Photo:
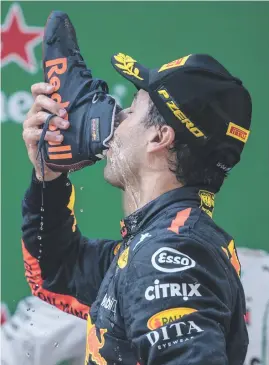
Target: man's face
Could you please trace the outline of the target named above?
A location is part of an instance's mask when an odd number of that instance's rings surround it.
[[[140,176],[146,161],[146,150],[148,138],[147,130],[144,126],[144,122],[148,116],[150,98],[148,93],[141,89],[136,95],[132,103],[131,107],[122,111],[120,119],[124,119],[117,128],[110,144],[110,147],[107,153],[107,164],[104,171],[104,177],[109,183],[124,190],[130,184],[134,185]]]

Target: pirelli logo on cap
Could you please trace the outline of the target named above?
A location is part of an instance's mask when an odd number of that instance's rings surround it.
[[[163,65],[158,71],[159,72],[176,67],[183,66],[191,55],[190,55],[183,57],[179,59],[173,61]]]
[[[250,131],[246,129],[231,122],[230,122],[227,130],[226,135],[228,135],[243,142],[244,143],[246,143],[249,136]]]

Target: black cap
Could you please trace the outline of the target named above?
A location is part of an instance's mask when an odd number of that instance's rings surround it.
[[[138,89],[142,89],[148,92],[153,102],[165,120],[167,124],[172,126],[179,136],[179,140],[198,152],[201,157],[206,159],[224,171],[229,171],[235,164],[239,162],[241,153],[250,133],[251,113],[252,109],[251,98],[248,92],[239,79],[233,76],[217,61],[209,55],[199,54],[189,55],[163,65],[155,69],[149,69],[138,63],[131,57],[122,53],[118,53],[112,57],[112,64],[119,73],[134,84]]]

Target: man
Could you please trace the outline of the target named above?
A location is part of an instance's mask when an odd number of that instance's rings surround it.
[[[121,121],[110,144],[104,176],[109,183],[123,190],[126,217],[121,224],[122,241],[90,240],[82,236],[76,224],[74,213],[74,189],[66,175],[45,169],[46,187],[43,191],[44,206],[41,202],[41,170],[36,160],[37,146],[41,133],[40,127],[48,117],[47,112],[58,115],[50,122],[62,130],[69,128],[69,122],[63,119],[67,112],[47,96],[53,92],[53,86],[42,83],[33,85],[32,90],[35,101],[24,124],[24,138],[29,156],[34,168],[33,178],[23,203],[23,249],[27,278],[35,295],[65,311],[86,319],[90,307],[87,330],[86,364],[163,365],[243,365],[248,343],[245,321],[245,301],[240,279],[240,266],[232,237],[213,222],[214,193],[218,192],[229,170],[238,162],[249,133],[251,113],[251,101],[248,93],[241,83],[213,58],[205,55],[190,55],[150,71],[130,57],[120,53],[113,57],[113,66],[125,77],[134,83],[138,90],[130,108],[125,109],[118,117]],[[62,141],[63,136],[50,131],[46,135],[46,140],[52,142]]]

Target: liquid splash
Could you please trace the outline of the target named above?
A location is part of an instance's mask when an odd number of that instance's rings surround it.
[[[131,212],[137,210],[140,204],[140,193],[138,187],[138,178],[133,172],[129,162],[126,156],[122,153],[121,148],[121,143],[120,139],[116,135],[110,145],[112,152],[110,159],[111,168],[116,176],[120,176],[120,184],[124,186],[128,199],[127,198],[128,204],[128,210]]]

